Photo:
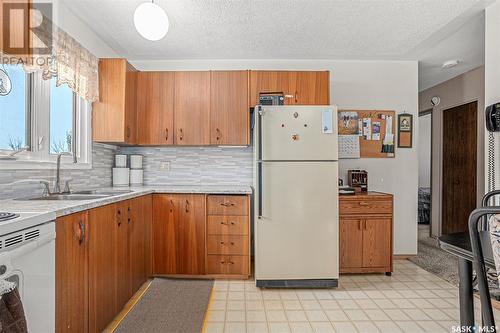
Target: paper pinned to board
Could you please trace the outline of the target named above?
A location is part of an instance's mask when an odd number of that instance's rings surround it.
[[[366,140],[372,140],[372,130],[371,125],[372,121],[371,118],[363,118],[363,138]]]
[[[360,158],[360,150],[359,135],[338,135],[339,159]]]

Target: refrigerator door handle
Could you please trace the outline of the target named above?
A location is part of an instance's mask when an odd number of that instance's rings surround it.
[[[263,201],[262,196],[263,198],[263,193],[262,189],[263,183],[262,166],[262,162],[259,161],[257,165],[257,169],[258,193],[258,219],[262,219],[263,215]]]

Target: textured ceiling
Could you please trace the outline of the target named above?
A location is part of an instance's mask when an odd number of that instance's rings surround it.
[[[484,13],[479,13],[472,18],[455,32],[451,34],[446,38],[424,52],[418,57],[419,61],[419,90],[421,91],[485,64],[484,63],[485,46],[484,37]],[[453,68],[443,69],[442,66],[443,62],[454,59],[459,60],[459,64]]]
[[[479,0],[279,0],[154,0],[165,9],[170,19],[170,30],[165,39],[158,42],[150,42],[140,37],[133,26],[133,13],[140,0],[61,0],[107,44],[121,56],[134,60],[171,59],[326,59],[415,59],[433,46],[429,41],[439,42],[437,36],[449,26],[455,24],[472,11],[484,8],[487,1]]]

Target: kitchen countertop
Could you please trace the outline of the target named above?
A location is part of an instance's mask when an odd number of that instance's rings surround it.
[[[62,200],[58,201],[40,200],[24,200],[14,199],[0,200],[0,211],[9,212],[54,212],[58,217],[74,213],[125,200],[148,194],[157,193],[188,193],[211,194],[252,194],[252,187],[244,185],[163,185],[161,186],[116,187],[103,188],[99,188],[100,191],[117,191],[130,190],[131,192],[108,197],[90,200]]]

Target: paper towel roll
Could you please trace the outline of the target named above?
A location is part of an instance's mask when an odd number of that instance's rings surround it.
[[[129,184],[129,168],[113,168],[113,186],[128,186]]]
[[[127,155],[122,154],[119,154],[115,155],[115,167],[120,168],[126,168],[127,164]]]
[[[130,155],[130,168],[133,169],[142,169],[143,167],[143,156],[141,155]]]
[[[142,185],[143,183],[143,170],[141,169],[131,169],[130,172],[130,184],[133,185]]]

